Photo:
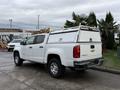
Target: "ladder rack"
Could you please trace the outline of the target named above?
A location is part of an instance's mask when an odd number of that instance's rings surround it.
[[[86,30],[90,30],[97,31],[99,29],[96,27],[92,27],[84,25],[79,24],[81,25],[73,27],[65,28],[63,29],[66,30],[71,29],[75,29]]]

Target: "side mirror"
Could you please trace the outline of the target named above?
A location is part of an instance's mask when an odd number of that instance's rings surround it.
[[[24,41],[20,42],[20,45],[26,45],[26,43],[27,42]]]

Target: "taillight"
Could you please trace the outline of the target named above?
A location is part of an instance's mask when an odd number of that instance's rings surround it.
[[[80,58],[80,45],[76,45],[78,46],[74,46],[73,51],[73,58]]]

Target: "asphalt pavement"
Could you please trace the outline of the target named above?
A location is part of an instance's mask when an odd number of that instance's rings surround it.
[[[40,64],[34,63],[26,62],[20,67],[16,67],[13,62],[12,52],[0,52],[0,90],[120,90],[120,75],[113,74],[105,72],[102,72],[93,70],[89,70],[83,73],[78,73],[68,70],[66,70],[66,72],[63,78],[59,79],[55,79],[50,77],[48,73],[46,71],[44,67],[45,66]]]

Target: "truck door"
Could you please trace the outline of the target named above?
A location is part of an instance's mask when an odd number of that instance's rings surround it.
[[[30,37],[30,38],[26,40],[26,46],[25,44],[22,48],[23,58],[27,60],[32,60],[34,58],[32,56],[33,52],[33,48],[34,44],[35,36],[34,36]]]
[[[101,41],[100,32],[98,31],[94,31],[80,30],[79,38],[78,42],[80,43],[81,56],[81,60],[88,60],[102,57],[102,45]]]
[[[33,60],[37,62],[43,63],[44,55],[45,44],[44,43],[45,35],[37,35],[35,38],[35,45],[33,45],[33,50],[32,57],[33,55]]]

